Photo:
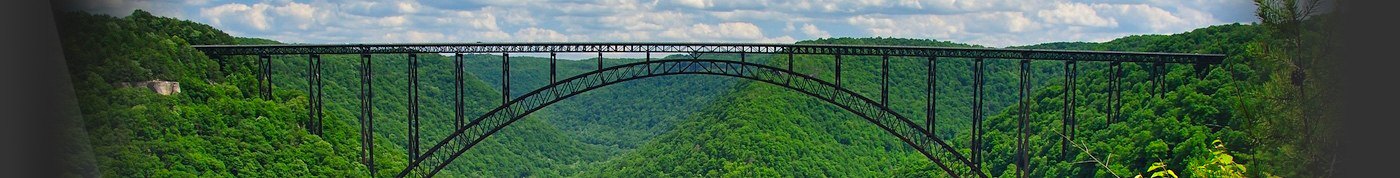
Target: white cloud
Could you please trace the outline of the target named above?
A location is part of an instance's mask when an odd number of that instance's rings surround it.
[[[481,30],[500,30],[495,14],[485,12],[463,11],[457,11],[449,13],[443,15],[443,17],[438,17],[434,19],[434,23],[444,26],[451,27],[456,27],[463,26]]]
[[[213,25],[225,25],[225,21],[229,22],[228,26],[237,26],[244,25],[260,31],[269,29],[271,25],[267,17],[265,11],[271,6],[264,4],[255,4],[251,6],[242,4],[226,4],[224,5],[201,9],[201,15],[209,19]]]
[[[311,26],[320,24],[321,20],[327,17],[327,14],[323,13],[317,8],[310,5],[292,2],[285,6],[273,7],[273,12],[281,16],[286,16],[289,23],[296,25],[297,28],[302,30],[309,29]]]
[[[430,42],[447,41],[451,39],[448,35],[442,33],[434,32],[408,31],[398,33],[388,33],[383,35],[382,37],[384,41],[402,42]]]
[[[675,0],[674,3],[694,8],[705,8],[713,5],[713,2],[706,0]]]
[[[710,39],[734,41],[738,40],[743,41],[748,41],[761,40],[765,38],[760,28],[750,23],[738,22],[730,22],[712,25],[708,24],[694,24],[688,27],[680,27],[668,29],[660,33],[660,36],[676,39]]]
[[[810,24],[805,24],[802,28],[802,32],[809,37],[822,38],[829,37],[831,36],[829,32],[820,29],[814,25]]]
[[[1095,9],[1086,4],[1072,3],[1057,3],[1054,9],[1039,10],[1037,14],[1041,19],[1047,23],[1094,27],[1116,27],[1119,23],[1114,20],[1099,16]]]
[[[396,27],[403,26],[409,22],[405,16],[391,16],[389,17],[384,17],[376,19],[375,20],[376,23],[382,26],[391,27]]]
[[[537,42],[541,41],[548,42],[565,42],[570,41],[568,36],[558,32],[552,30],[536,28],[526,28],[518,31],[514,33],[514,36],[518,37],[517,41]]]
[[[418,12],[418,6],[416,3],[404,2],[399,2],[395,4],[400,13],[401,12],[410,14]]]
[[[1162,8],[1141,4],[1116,5],[1114,4],[1095,4],[1091,6],[1097,11],[1111,16],[1119,22],[1132,30],[1156,33],[1169,32],[1186,29],[1197,28],[1206,24],[1215,23],[1208,15],[1201,14],[1197,11],[1186,9],[1177,10],[1181,13],[1173,13]]]
[[[690,22],[691,15],[675,12],[639,12],[635,13],[625,13],[602,17],[598,20],[601,24],[620,29],[629,31],[648,30],[646,31],[664,29],[670,26],[678,26],[685,25]]]

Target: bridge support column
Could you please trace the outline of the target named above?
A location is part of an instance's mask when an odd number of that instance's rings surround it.
[[[651,52],[645,52],[645,62],[648,62],[647,67],[646,65],[648,74],[654,74],[653,69],[653,68],[649,62],[651,62]]]
[[[740,55],[740,62],[743,63],[747,63],[746,57],[746,53],[739,53]],[[747,69],[742,67],[738,69],[738,73],[743,76],[746,71],[747,73]]]
[[[360,89],[360,99],[361,103],[360,114],[360,131],[362,147],[361,152],[362,163],[366,165],[372,175],[377,172],[374,165],[373,126],[373,97],[373,72],[371,56],[367,53],[361,55],[360,78],[361,76]]]
[[[889,81],[888,77],[889,73],[889,56],[882,56],[881,77],[881,104],[887,107],[889,106],[888,95],[888,91]]]
[[[1108,102],[1109,106],[1107,114],[1108,114],[1107,123],[1110,125],[1114,123],[1118,119],[1117,115],[1119,111],[1119,102],[1121,95],[1119,84],[1121,77],[1121,69],[1122,67],[1120,62],[1115,61],[1110,64],[1108,73],[1109,77],[1109,98]]]
[[[557,64],[556,65],[557,59],[557,53],[553,52],[551,52],[549,61],[550,65],[550,82],[551,84],[556,82],[557,80],[557,76],[556,72]],[[649,54],[648,52],[648,56],[649,58]]]
[[[408,93],[408,114],[407,118],[408,126],[408,144],[407,146],[408,160],[413,160],[418,157],[420,149],[418,149],[419,143],[419,111],[418,107],[419,103],[419,94],[418,96],[419,84],[418,73],[419,61],[417,55],[411,52],[408,56],[408,76],[409,80]]]
[[[1154,77],[1154,96],[1161,97],[1165,97],[1165,94],[1168,92],[1167,85],[1165,78],[1168,72],[1165,63],[1161,62],[1155,62],[1153,66],[1153,70],[1156,71]]]
[[[1028,128],[1030,116],[1032,99],[1031,86],[1030,60],[1022,60],[1020,64],[1020,102],[1019,106],[1021,116],[1018,122],[1018,130],[1019,130],[1017,143],[1018,147],[1016,160],[1017,160],[1018,177],[1026,177],[1029,170],[1028,139],[1030,133]]]
[[[973,88],[973,112],[971,141],[970,148],[971,146],[970,160],[973,164],[972,169],[980,171],[981,162],[982,130],[983,110],[982,112],[983,86],[983,76],[985,67],[983,58],[976,58],[973,65],[973,69],[974,75],[973,80],[974,84]]]
[[[307,72],[308,90],[308,122],[307,127],[313,134],[320,135],[323,133],[323,105],[322,100],[323,94],[322,89],[323,87],[321,77],[321,60],[319,55],[315,54],[311,54],[308,58],[308,68]]]
[[[1149,74],[1147,81],[1149,81],[1150,84],[1148,89],[1150,98],[1151,97],[1155,97],[1156,96],[1158,91],[1156,90],[1158,86],[1160,84],[1156,79],[1159,74],[1156,66],[1155,63],[1149,66],[1147,70],[1148,70]]]
[[[465,124],[465,106],[463,89],[464,85],[464,55],[460,53],[456,53],[454,56],[454,91],[455,115],[454,126],[458,129],[462,128]],[[551,80],[553,80],[553,76],[551,74]]]
[[[794,71],[793,68],[795,58],[794,53],[791,49],[788,49],[788,53],[787,68],[788,71]],[[785,83],[786,84],[791,84],[792,78],[790,75],[786,80]]]
[[[837,54],[835,56],[834,54],[835,64],[834,75],[836,88],[837,87],[842,87],[841,82],[841,68],[842,64],[841,59],[841,55]]]
[[[927,65],[926,92],[927,101],[926,120],[926,126],[930,133],[930,137],[935,136],[936,132],[936,83],[936,76],[937,66],[936,61],[937,57],[928,57],[926,67]]]
[[[510,72],[509,53],[502,53],[502,91],[501,89],[502,95],[502,105],[509,103],[510,97]],[[599,64],[601,65],[601,61]]]
[[[219,66],[219,71],[222,73],[219,75],[223,75],[225,73],[227,73],[226,68],[227,63],[226,62],[226,57],[222,55],[213,55],[208,57],[214,58],[217,62]]]
[[[1069,146],[1069,141],[1073,139],[1075,134],[1074,131],[1077,127],[1076,119],[1077,95],[1077,80],[1078,66],[1076,61],[1065,61],[1065,78],[1064,83],[1063,100],[1064,108],[1062,122],[1062,131],[1063,137],[1061,142],[1062,148],[1061,158],[1067,161],[1073,159],[1068,156]]]
[[[269,55],[259,55],[258,62],[259,71],[258,80],[259,95],[262,99],[267,100],[272,100],[272,85],[271,80],[272,76],[271,69],[271,60]]]

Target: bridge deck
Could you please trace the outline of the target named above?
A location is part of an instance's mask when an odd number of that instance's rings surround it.
[[[810,44],[715,43],[677,43],[655,42],[645,43],[623,42],[582,42],[580,43],[419,43],[397,44],[290,44],[268,45],[194,45],[194,47],[210,55],[286,55],[309,54],[372,54],[395,53],[543,53],[556,52],[561,53],[584,52],[648,52],[671,53],[747,53],[798,54],[895,56],[948,57],[1006,59],[1141,62],[1185,63],[1198,64],[1217,64],[1223,61],[1224,55],[1212,54],[1100,51],[1025,49],[972,48],[948,47],[857,45]]]

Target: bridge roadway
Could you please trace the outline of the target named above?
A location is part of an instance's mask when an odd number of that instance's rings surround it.
[[[630,42],[579,42],[577,43],[418,43],[396,44],[289,44],[267,45],[194,45],[194,47],[210,55],[283,55],[306,54],[382,54],[405,53],[543,53],[556,52],[561,53],[584,52],[635,52],[686,53],[750,53],[795,54],[857,55],[880,56],[908,56],[1047,60],[1102,61],[1164,63],[1217,64],[1223,61],[1224,55],[1216,54],[1203,54],[1064,50],[942,47],[912,46],[805,44],[718,43]]]

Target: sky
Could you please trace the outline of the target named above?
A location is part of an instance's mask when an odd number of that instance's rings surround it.
[[[157,15],[184,19],[211,25],[235,36],[264,38],[293,43],[413,43],[436,42],[708,42],[787,43],[803,40],[833,37],[890,37],[932,39],[998,47],[1077,41],[1101,42],[1124,36],[1142,34],[1173,34],[1213,25],[1255,22],[1253,2],[1248,0],[730,0],[385,0],[379,1],[333,0],[294,1],[290,0],[96,0],[79,4],[79,10],[125,17],[137,8]]]

